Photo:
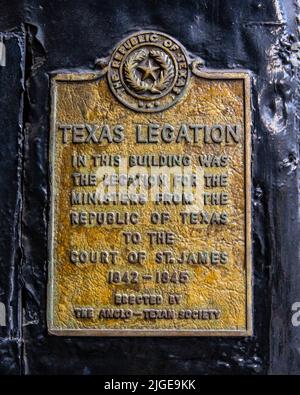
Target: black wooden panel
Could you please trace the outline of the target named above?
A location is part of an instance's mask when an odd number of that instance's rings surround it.
[[[22,33],[3,34],[2,38],[6,51],[6,61],[0,68],[0,195],[0,222],[1,226],[0,237],[0,372],[18,373],[21,368],[20,363],[21,337],[20,319],[19,315],[20,309],[20,297],[21,287],[19,282],[20,278],[21,250],[20,234],[21,228],[21,192],[22,138],[23,93],[24,51],[24,38]]]

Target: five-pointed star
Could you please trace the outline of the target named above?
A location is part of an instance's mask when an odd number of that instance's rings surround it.
[[[138,66],[137,68],[143,72],[142,80],[148,79],[146,78],[152,77],[154,81],[155,81],[157,77],[155,73],[155,71],[160,69],[160,67],[153,66],[150,59],[148,59],[148,64],[146,65]]]

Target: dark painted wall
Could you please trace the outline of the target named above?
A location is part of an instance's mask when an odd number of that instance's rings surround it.
[[[291,305],[300,300],[299,217],[299,51],[297,44],[299,37],[296,15],[299,11],[294,0],[134,0],[81,1],[61,0],[43,1],[33,0],[8,2],[0,0],[0,31],[10,33],[5,38],[8,55],[7,65],[0,69],[0,301],[6,303],[6,327],[0,327],[0,373],[56,374],[128,374],[210,374],[223,373],[227,374],[300,373],[300,329],[291,325]],[[92,68],[96,58],[108,56],[116,43],[133,31],[148,28],[163,31],[178,39],[192,55],[204,57],[208,68],[246,68],[253,74],[252,105],[253,173],[252,177],[253,205],[254,337],[248,338],[60,338],[47,335],[45,311],[46,307],[48,207],[49,187],[48,170],[49,110],[49,71],[65,68]],[[24,98],[22,96],[24,76]]]
[[[7,67],[0,67],[0,230],[0,340],[0,373],[14,373],[20,371],[20,355],[22,344],[20,337],[21,324],[19,316],[20,310],[20,283],[21,244],[20,237],[22,194],[21,185],[22,157],[23,144],[22,139],[22,132],[24,73],[24,38],[22,34],[8,33],[2,37],[5,42]]]

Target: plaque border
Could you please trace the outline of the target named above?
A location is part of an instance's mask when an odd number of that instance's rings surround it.
[[[50,98],[51,103],[49,149],[50,197],[48,236],[48,267],[47,304],[47,324],[48,334],[59,336],[82,336],[91,337],[96,336],[125,337],[163,337],[167,336],[174,337],[192,336],[197,337],[234,337],[253,336],[253,304],[252,279],[253,275],[252,270],[252,250],[251,239],[252,229],[251,198],[252,194],[251,189],[251,75],[249,71],[241,69],[229,70],[217,70],[204,68],[202,60],[194,60],[191,65],[192,72],[196,77],[209,80],[243,80],[244,100],[244,156],[245,160],[244,175],[245,201],[245,250],[246,272],[246,330],[241,330],[187,329],[114,329],[94,328],[60,329],[53,325],[54,270],[53,257],[55,216],[54,215],[54,193],[55,140],[56,90],[57,82],[70,82],[95,81],[104,77],[107,71],[107,67],[104,67],[102,71],[68,70],[51,73]],[[185,94],[179,101],[184,100]]]

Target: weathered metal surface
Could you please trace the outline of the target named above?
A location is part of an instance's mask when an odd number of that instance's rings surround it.
[[[2,342],[2,351],[7,357],[0,359],[2,371],[17,372],[20,366],[23,373],[69,373],[73,374],[112,373],[184,373],[229,374],[292,373],[299,372],[299,328],[291,324],[291,305],[299,300],[299,179],[299,93],[299,68],[297,64],[298,21],[299,5],[293,0],[257,1],[253,0],[191,1],[110,1],[106,3],[90,0],[81,3],[34,0],[2,3],[0,18],[1,30],[12,30],[24,23],[27,38],[26,65],[26,89],[24,115],[24,132],[19,147],[24,154],[21,164],[24,181],[18,191],[22,196],[22,243],[22,273],[19,273],[17,282],[21,289],[18,316],[22,318],[23,330],[17,347],[9,347],[13,338],[7,336]],[[252,132],[253,239],[254,333],[253,337],[227,338],[68,338],[48,336],[46,325],[46,309],[48,204],[49,196],[48,189],[49,85],[48,72],[65,68],[85,70],[93,68],[95,57],[108,56],[113,46],[131,33],[141,29],[151,29],[167,32],[178,40],[193,54],[205,58],[207,67],[215,69],[243,68],[251,71],[253,77],[252,96],[253,127]],[[16,281],[10,276],[8,292],[15,288]],[[8,152],[7,145],[1,144],[1,150]],[[19,266],[19,258],[13,262]],[[15,330],[20,327],[14,322]]]
[[[59,74],[52,79],[52,121],[50,150],[51,164],[51,193],[48,312],[49,333],[61,335],[207,335],[250,335],[252,331],[251,279],[250,154],[250,78],[246,72],[214,71],[199,68],[199,62],[195,62],[187,92],[179,103],[166,111],[161,103],[182,93],[176,87],[177,75],[161,93],[157,88],[163,71],[140,80],[143,90],[140,85],[134,94],[126,92],[125,104],[131,107],[129,95],[144,103],[155,114],[140,113],[141,107],[133,111],[116,101],[110,91],[104,74]],[[178,45],[169,36],[161,46],[157,43],[160,33],[135,33],[125,41],[143,39],[153,40],[150,51],[164,54],[164,44],[177,51]],[[126,176],[135,181],[151,177],[155,180],[150,188],[143,183],[137,183],[143,187],[122,186],[119,179]],[[159,69],[159,64],[151,60],[140,59],[135,68],[153,68]],[[117,68],[129,61],[127,53],[122,62],[115,61],[113,54],[108,73],[109,82],[114,69],[114,61]],[[175,52],[174,68],[178,68],[180,56]],[[145,50],[139,46],[133,57]],[[162,159],[173,163],[159,165]],[[188,65],[183,64],[186,78]],[[118,76],[116,83],[122,89]],[[145,158],[139,166],[134,164]]]
[[[0,67],[0,139],[1,143],[0,156],[0,220],[1,226],[0,249],[0,355],[0,374],[7,373],[16,373],[21,371],[19,357],[22,341],[21,337],[19,312],[20,306],[20,289],[19,284],[21,253],[20,247],[21,243],[20,237],[21,179],[22,149],[22,118],[23,102],[22,98],[24,86],[24,35],[20,32],[1,34],[6,54],[6,60]]]

